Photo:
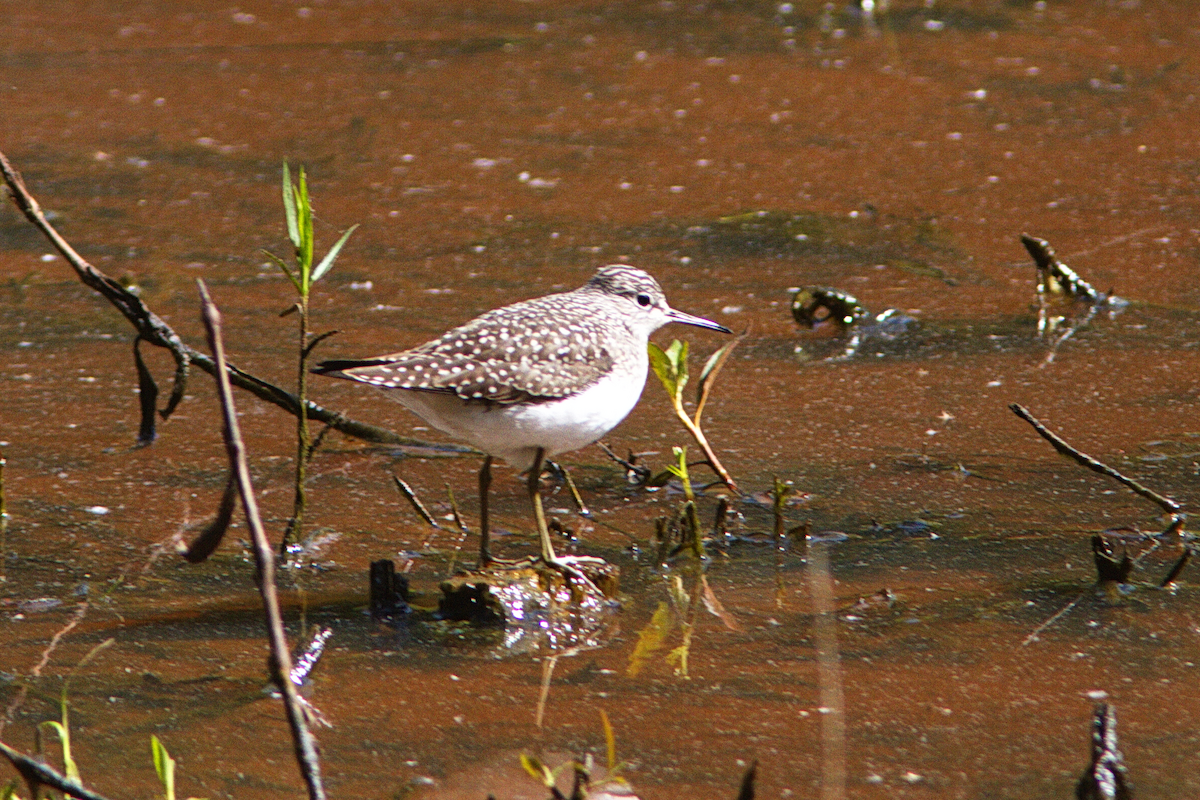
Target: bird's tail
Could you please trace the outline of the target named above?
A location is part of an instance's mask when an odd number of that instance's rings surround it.
[[[320,362],[309,370],[314,374],[343,378],[354,378],[346,373],[354,368],[377,366],[390,363],[388,359],[380,358],[373,358],[369,359],[341,359],[327,360]]]

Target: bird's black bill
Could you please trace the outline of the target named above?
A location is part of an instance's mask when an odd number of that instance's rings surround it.
[[[718,331],[729,334],[733,332],[730,329],[716,322],[675,310],[671,309],[668,314],[670,321]]]

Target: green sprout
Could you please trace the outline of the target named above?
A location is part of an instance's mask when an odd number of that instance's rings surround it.
[[[701,372],[697,391],[695,412],[690,418],[684,408],[683,393],[689,379],[687,343],[675,339],[665,351],[651,342],[648,346],[650,365],[667,392],[676,414],[703,452],[705,461],[727,487],[736,492],[736,485],[711,448],[701,427],[701,418],[717,374],[742,336],[739,336],[719,349],[709,358]]]
[[[297,312],[299,317],[298,371],[297,448],[293,513],[284,534],[283,553],[300,540],[306,501],[306,466],[312,452],[306,414],[308,361],[315,346],[333,333],[326,333],[309,340],[309,299],[313,285],[329,272],[343,247],[358,225],[354,225],[347,229],[319,263],[314,266],[315,237],[313,227],[313,213],[308,191],[305,171],[301,166],[297,183],[293,183],[288,164],[284,162],[282,172],[282,192],[288,235],[293,246],[294,266],[270,252],[266,253],[280,268],[293,284],[299,299],[280,316]]]
[[[43,729],[49,730],[55,734],[60,744],[64,772],[67,779],[76,783],[82,785],[80,771],[72,753],[70,730],[69,699],[69,686],[76,672],[117,641],[111,637],[92,648],[64,678],[60,696],[60,720],[49,720],[41,722],[36,729],[39,753],[42,751],[41,737]]]
[[[683,530],[683,544],[691,549],[697,559],[703,559],[705,555],[702,536],[696,507],[695,496],[688,469],[687,454],[687,447],[672,447],[676,463],[666,468],[669,473],[679,478],[683,486],[685,497],[685,502],[679,514]]]
[[[151,735],[151,748],[153,763],[158,777],[164,788],[164,800],[175,800],[175,767],[176,763],[157,736]]]

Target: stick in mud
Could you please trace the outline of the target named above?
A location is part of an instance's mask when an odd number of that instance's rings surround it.
[[[252,539],[256,565],[256,580],[263,602],[266,615],[270,650],[269,667],[272,682],[282,695],[293,739],[296,757],[311,800],[324,800],[326,796],[322,783],[319,758],[315,740],[308,728],[295,685],[289,678],[292,671],[291,657],[285,634],[275,583],[275,555],[261,522],[233,400],[229,371],[225,368],[224,347],[221,335],[221,316],[203,281],[197,281],[202,301],[203,317],[213,358],[223,418],[223,436]]]
[[[1159,494],[1103,463],[1069,445],[1065,441],[1049,430],[1025,408],[1019,404],[1013,402],[1009,407],[1016,415],[1027,422],[1060,453],[1067,456],[1086,468],[1098,473],[1112,478],[1128,488],[1135,493],[1157,504],[1167,512],[1173,514],[1179,511],[1181,507],[1176,501]]]
[[[24,779],[31,797],[40,797],[39,789],[44,786],[61,791],[64,797],[78,798],[78,800],[107,800],[104,796],[82,787],[80,784],[39,761],[27,756],[0,742],[0,755],[4,756]]]

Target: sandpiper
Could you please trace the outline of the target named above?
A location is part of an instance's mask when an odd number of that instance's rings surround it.
[[[489,550],[488,496],[493,458],[499,457],[528,474],[527,486],[538,529],[542,561],[552,566],[560,565],[549,536],[538,487],[544,459],[591,444],[620,423],[635,406],[643,391],[648,371],[647,343],[651,334],[671,321],[729,333],[729,329],[715,322],[671,309],[658,282],[644,271],[624,264],[602,267],[587,284],[573,291],[548,295],[492,310],[436,339],[409,350],[366,359],[323,361],[314,368],[315,373],[361,382],[381,389],[434,427],[486,453],[479,477],[481,530],[480,565],[485,568],[495,561]]]

